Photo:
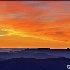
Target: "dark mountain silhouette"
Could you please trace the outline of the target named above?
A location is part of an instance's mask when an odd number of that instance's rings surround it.
[[[41,59],[27,58],[15,58],[11,59],[2,61],[0,61],[0,70],[68,70],[67,68],[67,64],[68,66],[70,63],[70,59],[62,58],[53,58],[45,59]]]
[[[41,49],[2,49],[2,50],[0,49],[1,52],[0,52],[0,57],[1,59],[7,60],[7,59],[12,59],[12,58],[21,58],[21,57],[24,57],[24,58],[46,59],[46,58],[59,58],[59,57],[65,57],[65,58],[69,58],[70,59],[70,54],[69,54],[70,53],[70,50],[51,50],[51,49],[45,49],[45,48],[44,49],[41,48]],[[4,50],[7,50],[4,52]],[[3,51],[2,51],[3,50]],[[8,52],[7,52],[8,51]]]

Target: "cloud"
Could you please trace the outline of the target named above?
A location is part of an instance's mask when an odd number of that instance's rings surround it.
[[[4,14],[0,15],[0,18],[14,18],[21,19],[25,19],[27,17],[26,14],[22,14],[16,13],[9,13],[11,14],[6,14],[2,15]]]

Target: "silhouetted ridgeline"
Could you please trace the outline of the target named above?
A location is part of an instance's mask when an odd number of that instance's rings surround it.
[[[25,50],[70,50],[70,48],[64,49],[56,49],[44,48],[25,48]]]

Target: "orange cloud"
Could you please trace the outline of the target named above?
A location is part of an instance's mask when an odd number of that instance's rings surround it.
[[[69,14],[70,16],[69,11],[70,13],[69,6],[69,2],[49,2],[51,1],[47,2],[36,2],[34,3],[33,1],[29,2],[30,1],[25,2],[21,1],[22,2],[16,1],[18,2],[14,1],[16,2],[12,1],[12,2],[5,1],[7,2],[2,1],[4,2],[0,2],[0,48],[59,48],[63,49],[61,48],[66,48],[70,47],[70,19]]]

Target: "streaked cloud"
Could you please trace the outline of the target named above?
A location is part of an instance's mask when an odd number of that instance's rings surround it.
[[[18,14],[20,13],[12,13],[8,14],[2,14],[1,13],[0,18],[10,18],[8,19],[12,18],[23,19],[27,17],[25,14],[20,14],[22,13]]]
[[[20,47],[18,46],[25,47],[40,47],[41,45],[41,47],[45,46],[43,47],[63,48],[70,47],[70,1],[58,1],[60,2],[54,1],[7,1],[5,2],[1,1],[0,4],[0,28],[6,29],[6,31],[4,31],[0,30],[0,33],[1,35],[6,34],[5,36],[1,37],[0,38],[0,46],[13,46]],[[7,34],[4,32],[8,32]]]

